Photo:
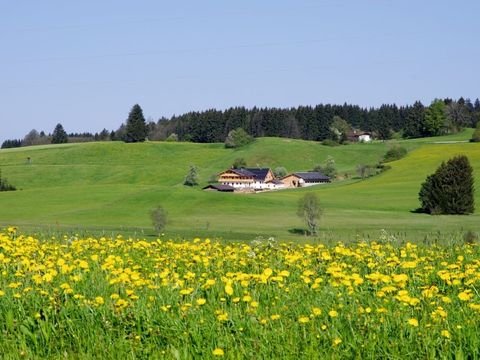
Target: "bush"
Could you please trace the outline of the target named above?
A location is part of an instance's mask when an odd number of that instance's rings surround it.
[[[245,160],[243,159],[245,158],[239,158],[235,159],[232,165],[232,168],[235,169],[245,168],[247,165]]]
[[[312,170],[318,172],[319,172],[331,178],[331,179],[335,179],[337,175],[337,171],[335,161],[332,156],[328,156],[323,165],[318,165]]]
[[[177,142],[179,139],[177,134],[175,133],[170,134],[168,137],[167,137],[165,141],[170,142]]]
[[[234,130],[232,130],[229,132],[225,141],[225,147],[228,148],[238,148],[246,145],[252,142],[253,141],[253,137],[246,132],[243,128],[238,128]]]
[[[428,176],[422,185],[419,194],[419,199],[421,203],[421,211],[432,214],[469,214],[474,212],[474,187],[473,170],[467,157],[462,155],[450,159],[447,163],[443,162],[434,174]]]
[[[16,187],[8,183],[7,179],[2,178],[1,171],[0,169],[0,191],[15,191],[16,189]]]
[[[392,148],[388,150],[384,156],[383,161],[384,162],[388,162],[398,160],[406,156],[407,152],[408,152],[406,148],[399,146],[393,146]]]
[[[480,120],[470,140],[470,142],[480,142]]]
[[[273,171],[275,178],[282,178],[286,176],[287,175],[287,171],[285,167],[276,167]]]

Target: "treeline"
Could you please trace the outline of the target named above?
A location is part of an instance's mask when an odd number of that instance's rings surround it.
[[[68,143],[66,142],[74,143],[112,140],[112,136],[115,137],[115,131],[110,132],[104,128],[101,132],[92,133],[88,132],[78,133],[66,133],[61,124],[58,124],[52,133],[47,134],[43,131],[38,132],[37,130],[33,129],[22,139],[5,140],[2,144],[0,148],[12,148],[25,146],[42,145],[57,143]]]
[[[427,107],[418,101],[409,106],[383,105],[378,108],[362,108],[356,105],[338,105],[322,104],[315,106],[302,106],[287,109],[275,108],[255,108],[235,107],[223,111],[214,109],[200,112],[191,112],[168,119],[163,117],[155,124],[149,123],[149,140],[166,140],[174,134],[179,140],[204,143],[224,141],[231,130],[241,128],[254,137],[284,137],[318,141],[335,138],[334,118],[345,120],[352,128],[370,132],[377,138],[386,140],[395,137],[411,138],[441,135],[456,132],[465,127],[474,127],[480,118],[480,102],[477,98],[474,104],[468,99],[461,98],[455,101],[451,99],[435,100]]]
[[[434,99],[428,107],[418,101],[412,105],[400,106],[393,104],[385,104],[377,108],[364,108],[357,105],[345,104],[341,105],[321,104],[314,106],[299,106],[295,108],[257,108],[233,107],[226,110],[211,109],[199,112],[191,112],[169,118],[162,117],[156,122],[145,122],[140,105],[135,105],[127,120],[115,131],[104,130],[94,134],[88,132],[66,134],[59,123],[53,133],[47,135],[32,129],[22,140],[5,140],[1,148],[68,142],[105,141],[142,141],[146,138],[150,140],[187,141],[202,143],[224,142],[231,131],[241,128],[254,137],[283,137],[319,141],[330,139],[338,140],[339,133],[345,133],[346,126],[342,125],[342,129],[338,129],[338,124],[347,124],[349,129],[356,129],[372,133],[375,138],[385,140],[395,137],[412,138],[442,135],[456,132],[465,127],[475,127],[480,119],[480,101],[478,97],[473,104],[469,99],[460,98],[456,100],[448,99]]]

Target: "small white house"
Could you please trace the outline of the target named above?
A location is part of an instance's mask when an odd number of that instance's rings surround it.
[[[371,139],[371,135],[368,133],[364,133],[358,136],[358,141],[361,142],[369,142],[373,139]]]

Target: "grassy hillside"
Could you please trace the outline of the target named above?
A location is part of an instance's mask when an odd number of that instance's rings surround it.
[[[315,191],[319,196],[325,209],[321,238],[350,238],[356,234],[375,236],[383,229],[402,237],[420,237],[437,232],[451,233],[468,229],[478,231],[479,216],[431,216],[411,213],[418,205],[418,191],[427,174],[432,173],[441,161],[461,153],[468,155],[475,169],[476,174],[480,174],[480,145],[465,143],[433,143],[441,141],[461,141],[469,137],[468,131],[459,136],[401,142],[411,150],[407,158],[391,163],[392,169],[378,176],[364,180],[352,180],[306,189],[246,195],[203,192],[200,187],[190,188],[181,185],[191,163],[199,168],[201,186],[205,185],[211,176],[230,166],[235,158],[243,157],[250,166],[284,166],[290,171],[308,170],[321,163],[330,155],[334,158],[340,173],[354,173],[357,164],[375,164],[388,149],[389,143],[359,144],[329,148],[313,142],[286,139],[262,138],[240,150],[224,149],[222,144],[158,143],[152,142],[139,144],[109,143],[72,144],[0,150],[0,165],[3,175],[22,191],[0,193],[0,224],[5,225],[12,224],[34,229],[85,229],[89,231],[125,231],[133,229],[145,229],[147,235],[152,233],[149,210],[160,204],[168,210],[170,221],[166,233],[171,236],[219,236],[231,239],[252,239],[259,235],[290,239],[299,238],[291,231],[304,226],[295,214],[297,201],[304,191]],[[476,200],[480,207],[480,197],[478,191]],[[480,188],[477,176],[476,188]]]

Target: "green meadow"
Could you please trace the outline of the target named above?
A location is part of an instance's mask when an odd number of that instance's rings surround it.
[[[432,216],[412,212],[419,206],[418,192],[425,177],[433,172],[441,162],[459,154],[468,155],[476,175],[476,189],[480,188],[480,144],[468,143],[472,129],[452,136],[328,147],[315,142],[277,138],[261,138],[241,149],[225,149],[223,144],[206,144],[151,142],[129,144],[118,142],[72,144],[6,149],[0,150],[0,166],[3,176],[20,191],[0,193],[0,226],[14,225],[28,231],[57,232],[126,233],[139,236],[155,236],[148,212],[158,205],[162,205],[168,212],[170,218],[164,235],[172,238],[213,237],[231,240],[252,240],[258,237],[273,237],[286,240],[299,240],[304,238],[300,231],[305,227],[296,215],[297,200],[307,191],[316,192],[324,210],[320,226],[319,240],[350,240],[388,236],[408,240],[435,240],[443,237],[462,236],[467,231],[480,232],[480,212],[467,216]],[[289,172],[313,169],[315,165],[323,163],[329,156],[334,158],[339,174],[344,180],[308,188],[252,194],[232,194],[201,191],[212,177],[230,166],[236,158],[244,158],[249,166],[271,167],[284,166]],[[376,164],[394,143],[410,149],[406,158],[389,163],[392,168],[378,175],[362,180],[356,174],[356,166],[360,164]],[[181,185],[191,163],[199,168],[200,186],[191,188]],[[477,210],[480,203],[480,193],[476,191]]]

